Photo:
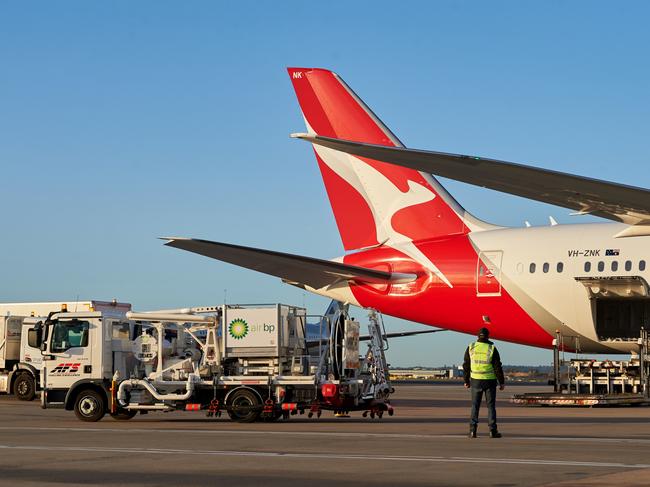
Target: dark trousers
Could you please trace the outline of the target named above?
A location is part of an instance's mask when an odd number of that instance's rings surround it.
[[[496,401],[497,380],[487,380],[471,379],[471,389],[472,404],[470,424],[475,427],[478,423],[479,412],[482,400],[483,394],[485,394],[488,411],[488,422],[490,430],[497,430]]]

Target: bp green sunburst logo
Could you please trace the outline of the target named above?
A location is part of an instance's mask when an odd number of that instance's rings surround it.
[[[244,320],[239,318],[232,321],[229,325],[229,333],[231,337],[238,340],[244,338],[248,334],[249,328],[248,323]]]

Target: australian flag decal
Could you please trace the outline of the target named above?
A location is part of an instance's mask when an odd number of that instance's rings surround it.
[[[620,249],[606,249],[605,256],[619,256],[620,252]]]

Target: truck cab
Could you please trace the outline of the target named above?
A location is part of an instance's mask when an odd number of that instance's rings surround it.
[[[126,329],[127,339],[134,325],[124,317],[130,306],[114,306],[94,311],[52,313],[45,319],[31,318],[32,326],[28,333],[28,340],[30,345],[39,349],[42,359],[41,385],[42,389],[41,404],[43,408],[63,408],[75,411],[78,417],[85,420],[103,417],[106,412],[114,366],[111,354],[112,347],[104,345],[104,341],[112,341],[114,333],[121,334]]]
[[[129,303],[120,303],[116,301],[87,300],[77,301],[36,302],[0,303],[0,393],[15,394],[19,400],[33,400],[41,382],[42,354],[39,346],[31,346],[28,339],[28,332],[36,323],[45,321],[47,317],[56,312],[79,311],[105,311],[109,313],[117,312],[123,314],[132,308]]]

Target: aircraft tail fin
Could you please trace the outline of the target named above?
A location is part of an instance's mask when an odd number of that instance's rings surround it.
[[[469,233],[482,227],[482,223],[467,213],[430,174],[367,158],[355,156],[315,144],[314,149],[345,250],[354,250],[388,243],[397,244],[402,241],[419,241],[448,235]],[[404,147],[399,140],[336,73],[324,69],[302,68],[287,68],[293,84],[309,134],[394,147]]]

